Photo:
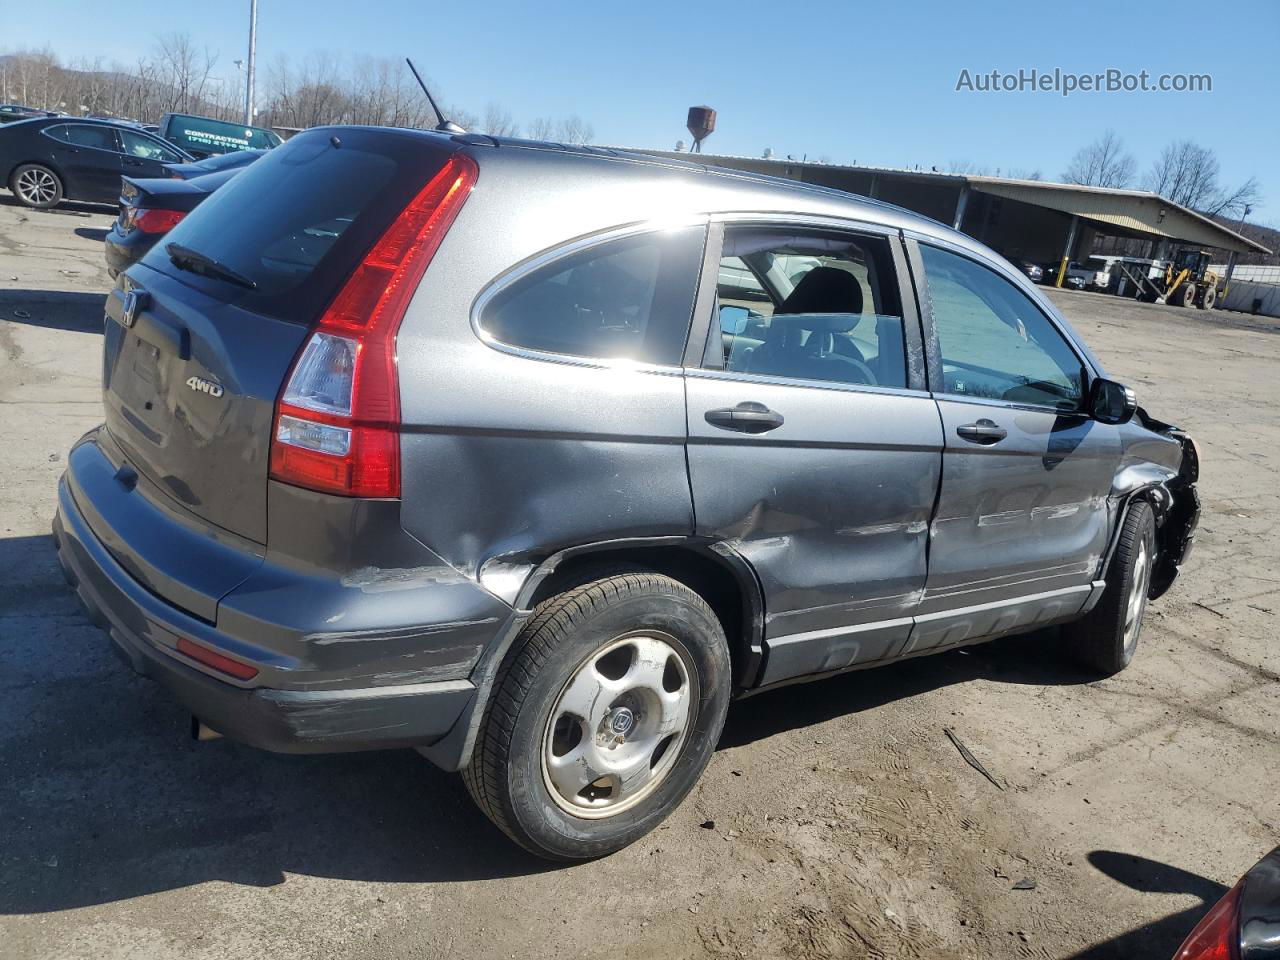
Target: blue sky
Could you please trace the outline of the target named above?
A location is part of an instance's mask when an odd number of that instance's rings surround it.
[[[1121,3],[953,2],[824,0],[820,3],[704,2],[490,2],[446,5],[411,0],[259,0],[259,62],[321,51],[342,55],[412,56],[445,98],[482,114],[486,102],[500,102],[519,120],[576,113],[593,123],[597,142],[669,149],[682,137],[686,107],[706,103],[719,112],[719,128],[705,146],[709,152],[825,157],[834,162],[946,168],[956,160],[1003,171],[1037,169],[1056,179],[1075,150],[1108,127],[1118,129],[1143,171],[1171,138],[1186,135],[1215,148],[1227,183],[1257,176],[1266,196],[1250,220],[1280,224],[1280,2],[1260,0],[1221,5],[1198,2]],[[184,30],[219,55],[218,73],[231,76],[246,44],[247,0],[113,0],[2,0],[0,50],[48,46],[63,57],[100,56],[128,61],[149,50],[157,33]],[[1000,93],[956,93],[959,71],[1058,69],[1084,74],[1114,68],[1128,72],[1207,73],[1213,77],[1213,93]]]

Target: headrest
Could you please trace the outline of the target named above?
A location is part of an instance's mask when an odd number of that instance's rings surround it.
[[[779,314],[833,314],[844,313],[861,315],[862,311],[862,289],[856,278],[846,271],[835,267],[819,266],[807,272],[775,312],[775,316]]]

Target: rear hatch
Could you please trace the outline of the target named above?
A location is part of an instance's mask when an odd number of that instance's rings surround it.
[[[293,360],[314,324],[373,242],[457,148],[448,138],[411,132],[368,128],[330,128],[305,131],[243,170],[191,213],[126,274],[108,302],[104,365],[106,427],[133,467],[182,509],[202,521],[262,545],[266,541],[270,439],[275,401]]]

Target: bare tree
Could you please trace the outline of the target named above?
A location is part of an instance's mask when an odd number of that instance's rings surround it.
[[[175,32],[159,36],[157,43],[157,63],[160,80],[167,86],[167,110],[186,113],[203,100],[216,58],[208,49],[197,50],[189,34]]]
[[[1063,181],[1067,183],[1110,188],[1126,188],[1133,182],[1137,165],[1132,155],[1124,151],[1123,142],[1113,130],[1107,130],[1095,141],[1076,152],[1062,176]]]
[[[1181,205],[1212,215],[1237,213],[1261,199],[1260,188],[1255,178],[1250,178],[1236,188],[1223,188],[1219,181],[1219,164],[1212,150],[1188,140],[1172,142],[1165,147],[1147,175],[1145,183],[1147,188]]]
[[[556,135],[555,139],[568,144],[587,144],[594,136],[594,130],[591,124],[583,120],[576,113],[568,117],[561,119],[557,125]]]
[[[551,140],[554,134],[555,128],[555,124],[552,118],[544,116],[535,118],[529,125],[528,132],[529,138],[534,140],[545,141]]]
[[[492,136],[519,137],[519,126],[513,122],[510,111],[496,103],[491,102],[486,107],[482,131]]]

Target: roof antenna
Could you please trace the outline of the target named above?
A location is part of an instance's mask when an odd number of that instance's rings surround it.
[[[406,57],[406,62],[427,98],[438,120],[435,130],[441,132],[453,134],[462,134],[466,132],[461,126],[449,120],[445,119],[430,92],[410,58]]]

